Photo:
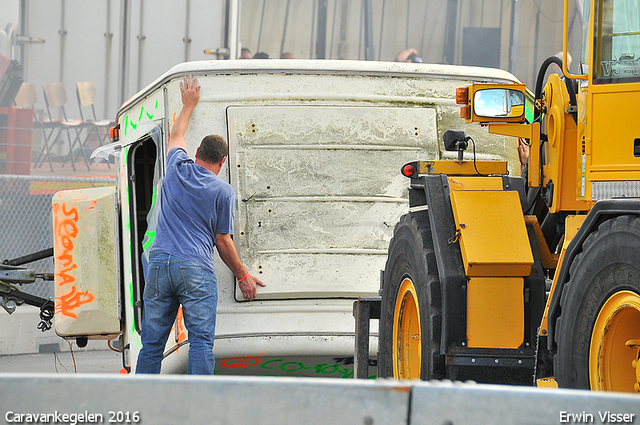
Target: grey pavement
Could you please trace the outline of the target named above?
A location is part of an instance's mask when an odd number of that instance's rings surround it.
[[[61,374],[70,373],[87,373],[109,373],[118,374],[122,366],[122,355],[112,350],[82,350],[75,348],[73,354],[69,351],[41,354],[7,355],[0,356],[0,373],[57,373]]]

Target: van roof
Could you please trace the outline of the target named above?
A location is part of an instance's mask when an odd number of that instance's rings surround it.
[[[424,64],[389,62],[341,60],[301,60],[273,59],[261,60],[253,59],[249,60],[224,60],[194,61],[177,64],[122,105],[121,110],[171,80],[185,75],[218,74],[287,74],[342,75],[359,75],[431,78],[450,78],[454,77],[462,79],[483,80],[490,82],[506,82],[521,83],[514,75],[504,70],[492,68],[436,64]]]

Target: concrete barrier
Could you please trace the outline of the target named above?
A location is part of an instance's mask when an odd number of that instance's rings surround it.
[[[469,384],[416,382],[404,383],[387,380],[358,380],[287,378],[159,376],[49,375],[15,375],[0,375],[3,394],[0,398],[0,423],[48,423],[71,424],[93,423],[148,424],[228,424],[241,425],[272,424],[276,425],[291,424],[319,425],[354,424],[372,425],[381,424],[436,424],[440,425],[491,424],[636,423],[640,420],[640,397],[630,395]]]
[[[410,424],[448,424],[517,425],[577,423],[603,424],[612,423],[640,423],[640,396],[631,394],[596,392],[577,390],[541,389],[532,387],[523,387],[492,385],[477,385],[442,383],[430,383],[426,385],[413,385],[411,392],[411,417]]]
[[[65,421],[60,414],[76,414],[75,423],[139,423],[148,425],[213,424],[255,425],[260,424],[321,424],[325,425],[354,424],[407,424],[410,387],[394,382],[377,382],[331,379],[158,376],[109,376],[87,375],[66,376],[48,375],[1,375],[0,382],[2,393],[0,400],[0,423],[28,423],[25,416],[19,421],[14,420],[16,414],[59,414],[59,423],[74,423],[69,415]],[[85,415],[84,421],[77,420],[80,414]]]

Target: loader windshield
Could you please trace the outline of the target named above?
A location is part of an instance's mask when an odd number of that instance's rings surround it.
[[[596,3],[595,38],[595,54],[596,62],[594,68],[594,83],[599,84],[640,81],[640,0],[601,0]]]

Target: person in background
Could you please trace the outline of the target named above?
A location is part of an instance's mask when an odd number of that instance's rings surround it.
[[[270,55],[268,53],[262,52],[257,52],[253,57],[253,59],[271,59]]]
[[[213,375],[215,363],[213,350],[217,302],[217,282],[214,269],[214,247],[218,249],[219,256],[235,275],[242,294],[249,301],[257,296],[256,285],[265,286],[258,278],[250,275],[239,258],[232,239],[236,199],[233,187],[218,176],[228,155],[228,146],[221,136],[210,135],[203,138],[195,156],[195,162],[188,157],[184,137],[191,116],[199,101],[200,89],[196,80],[189,76],[180,85],[183,107],[171,129],[167,150],[166,171],[161,188],[159,213],[155,239],[151,248],[147,273],[145,281],[141,339],[143,345],[138,357],[136,373],[160,373],[164,347],[181,304],[190,346],[186,373]]]
[[[280,57],[280,59],[295,59],[295,57],[292,53],[288,52],[284,52]]]
[[[528,177],[528,160],[530,151],[529,140],[524,138],[518,137],[518,153],[520,169],[520,174],[526,181]]]
[[[416,63],[422,63],[422,60],[418,53],[418,51],[414,48],[410,48],[403,50],[396,55],[395,62]]]
[[[551,73],[555,73],[559,75],[563,80],[565,78],[563,70],[556,64],[554,63],[550,65],[550,69]],[[568,52],[567,55],[567,70],[571,70],[570,69],[572,62],[572,57]],[[555,56],[561,60],[563,59],[563,53],[564,52],[560,51],[555,54]]]
[[[245,48],[242,48],[241,51],[240,59],[252,59],[252,53],[249,49]]]

